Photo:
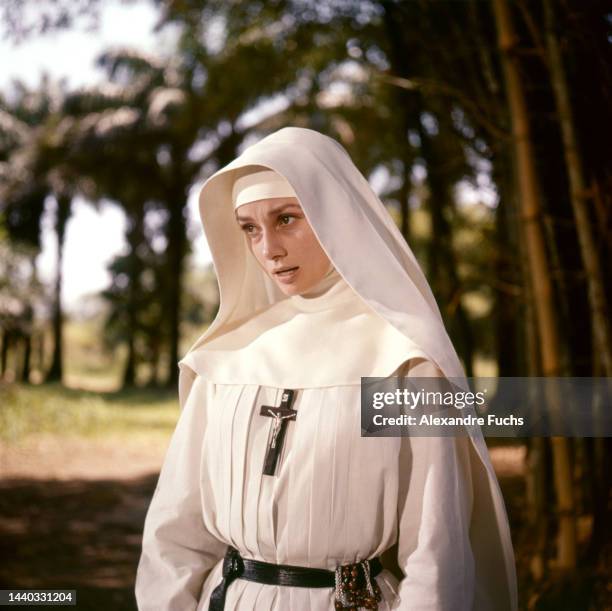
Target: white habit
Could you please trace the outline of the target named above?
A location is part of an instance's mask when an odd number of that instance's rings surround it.
[[[383,597],[379,610],[426,611],[515,611],[517,604],[515,567],[505,507],[479,427],[468,427],[469,436],[458,438],[361,438],[360,377],[386,377],[394,374],[464,378],[462,366],[448,337],[434,297],[416,259],[384,207],[342,147],[332,139],[307,128],[284,128],[262,139],[208,179],[200,193],[200,212],[220,285],[221,305],[215,321],[180,363],[179,395],[182,409],[146,520],[135,594],[141,611],[172,611],[207,610],[210,593],[221,582],[221,560],[229,544],[237,548],[242,556],[267,562],[330,569],[377,556],[398,542],[398,563],[405,576],[400,582],[386,569],[377,578]],[[264,168],[276,172],[290,183],[317,238],[335,269],[313,293],[286,298],[256,264],[234,219],[231,190],[237,179]],[[271,586],[237,579],[228,588],[225,610],[332,611],[333,590]],[[272,421],[259,413],[262,405],[278,406],[282,389],[296,389],[296,420],[288,423],[275,476],[261,474]]]
[[[386,569],[376,578],[384,597],[378,609],[455,611],[508,608],[487,600],[474,607],[475,566],[469,534],[473,500],[472,461],[479,463],[468,438],[361,438],[359,373],[365,368],[378,377],[392,374],[436,376],[441,373],[398,333],[364,306],[344,281],[335,279],[335,284],[318,298],[293,297],[266,310],[232,334],[210,344],[209,351],[195,351],[181,363],[196,375],[175,431],[147,519],[137,589],[139,608],[172,610],[207,609],[210,595],[221,579],[222,558],[229,543],[245,557],[275,563],[330,569],[379,555],[399,541],[398,559],[405,576],[401,583]],[[334,609],[333,589],[278,587],[238,579],[228,589],[225,610],[321,611]],[[278,375],[283,371],[288,387],[298,388],[294,407],[299,415],[288,427],[276,476],[261,475],[272,422],[258,413],[262,405],[279,406],[282,388],[237,381]],[[316,363],[325,347],[337,347],[343,362],[332,369],[317,371]],[[304,369],[292,369],[292,360],[310,350],[314,360]],[[351,353],[358,356],[350,338],[360,342],[368,356],[350,360]],[[262,327],[272,329],[253,341],[251,332]],[[495,579],[482,564],[479,579]],[[398,373],[402,355],[413,355]],[[496,585],[501,594],[506,584],[502,581]],[[485,532],[487,523],[474,525]]]

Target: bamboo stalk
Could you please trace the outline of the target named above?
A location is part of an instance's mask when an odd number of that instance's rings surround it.
[[[588,287],[588,296],[597,348],[606,376],[612,377],[612,335],[602,271],[592,230],[587,204],[589,197],[580,156],[571,100],[559,42],[556,33],[554,8],[551,0],[543,0],[546,35],[546,45],[551,83],[553,87],[561,131],[565,159],[570,186],[570,198],[575,218],[579,244],[583,262],[586,271]]]
[[[539,193],[534,153],[531,139],[526,98],[516,56],[513,51],[518,41],[506,0],[492,0],[512,125],[516,165],[516,176],[520,198],[522,225],[528,257],[542,362],[542,371],[545,376],[557,376],[560,372],[560,340],[556,326],[552,284],[541,221],[542,209]],[[576,534],[572,482],[568,444],[565,438],[553,437],[551,441],[553,456],[554,480],[559,521],[559,530],[557,550],[557,565],[560,570],[567,571],[573,570],[576,565]]]

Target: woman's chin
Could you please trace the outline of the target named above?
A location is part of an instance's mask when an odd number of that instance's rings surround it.
[[[287,296],[292,296],[300,294],[302,292],[299,286],[292,284],[285,284],[277,282],[277,285],[281,292]]]

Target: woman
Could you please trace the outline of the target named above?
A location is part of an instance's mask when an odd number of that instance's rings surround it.
[[[461,365],[444,328],[435,300],[414,256],[376,195],[337,141],[311,130],[289,127],[267,136],[209,179],[200,192],[200,212],[219,280],[221,303],[216,320],[181,361],[179,387],[181,412],[146,520],[136,586],[139,609],[314,610],[365,608],[414,610],[511,610],[516,608],[514,561],[503,502],[480,430],[470,428],[468,436],[453,438],[409,437],[363,438],[360,429],[360,377],[415,376],[464,377]],[[399,580],[379,563],[379,555],[393,551],[404,578]]]

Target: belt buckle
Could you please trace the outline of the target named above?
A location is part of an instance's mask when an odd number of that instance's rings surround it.
[[[234,548],[230,548],[227,552],[226,558],[224,564],[223,576],[226,577],[230,575],[235,576],[239,576],[243,571],[243,566],[242,559],[238,551]]]
[[[362,562],[337,567],[335,574],[335,599],[334,603],[336,611],[347,610],[356,610],[362,607],[366,609],[374,610],[378,610],[378,604],[382,599],[382,595],[376,580],[371,577],[369,560],[361,561]]]

